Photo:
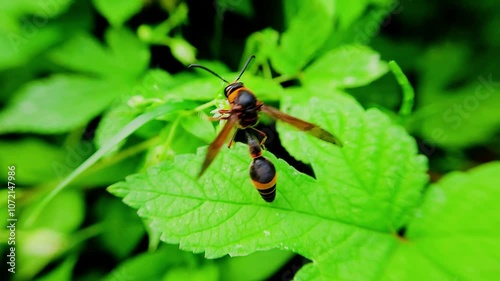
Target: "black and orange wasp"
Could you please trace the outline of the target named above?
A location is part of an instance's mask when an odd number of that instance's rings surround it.
[[[224,93],[230,105],[229,109],[222,109],[218,111],[222,116],[215,120],[226,120],[225,124],[216,138],[210,145],[206,156],[199,173],[198,178],[202,175],[213,161],[233,129],[245,129],[251,157],[253,158],[249,171],[252,183],[265,201],[270,202],[274,201],[276,192],[276,170],[273,164],[267,158],[263,157],[261,149],[267,137],[264,132],[253,127],[258,123],[259,117],[259,113],[263,112],[273,118],[289,124],[321,140],[340,146],[343,146],[338,138],[321,128],[315,125],[282,112],[275,108],[267,105],[257,99],[255,95],[239,81],[251,61],[255,56],[251,55],[247,60],[234,82],[229,82],[213,71],[204,66],[197,64],[191,64],[188,68],[199,68],[204,69],[228,84],[224,89]],[[254,135],[250,134],[248,128],[258,133],[263,137],[260,143]],[[232,146],[236,131],[229,142],[228,147]]]

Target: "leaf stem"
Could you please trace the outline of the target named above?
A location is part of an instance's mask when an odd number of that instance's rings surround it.
[[[405,117],[409,116],[412,112],[413,107],[414,103],[414,90],[406,76],[403,72],[398,64],[394,61],[390,61],[388,64],[398,83],[402,89],[403,98],[399,113],[401,116]]]
[[[297,75],[282,75],[278,76],[272,79],[273,81],[277,83],[281,83],[297,78]]]
[[[270,66],[267,60],[266,61],[265,60],[263,64],[262,62],[262,67],[264,76],[268,79],[273,79],[272,76],[272,74]]]
[[[191,109],[192,113],[196,113],[206,109],[207,108],[211,107],[216,105],[216,104],[215,100],[211,100],[213,101],[208,102],[197,107],[192,110]]]

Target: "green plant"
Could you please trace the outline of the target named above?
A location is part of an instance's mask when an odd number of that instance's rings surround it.
[[[180,280],[262,280],[270,277],[296,254],[304,256],[302,264],[273,278],[303,280],[492,280],[498,277],[498,229],[499,161],[480,165],[467,155],[466,146],[493,147],[499,118],[494,112],[499,103],[494,71],[484,74],[458,72],[473,45],[437,43],[421,56],[421,64],[412,59],[422,46],[400,47],[378,35],[386,20],[415,7],[387,0],[358,3],[322,0],[269,3],[269,8],[282,12],[283,17],[245,35],[245,40],[238,43],[238,33],[222,34],[225,16],[237,15],[241,23],[254,18],[259,5],[246,0],[213,2],[214,40],[201,46],[185,26],[197,26],[196,9],[181,1],[161,1],[164,21],[144,24],[139,16],[148,8],[139,0],[117,2],[64,1],[51,5],[33,1],[5,4],[0,35],[0,94],[7,101],[0,113],[1,167],[15,167],[1,175],[9,188],[2,190],[8,204],[1,208],[2,218],[16,217],[16,279],[69,280],[75,279]],[[246,145],[239,143],[222,151],[202,177],[196,178],[207,149],[221,127],[208,120],[214,110],[225,106],[221,82],[209,74],[184,68],[202,56],[216,59],[200,61],[231,81],[237,68],[252,53],[257,57],[240,80],[266,103],[277,105],[281,110],[321,126],[343,140],[342,148],[318,140],[277,121],[276,131],[264,127],[271,144],[279,143],[291,157],[277,149],[264,152],[278,170],[277,197],[273,203],[265,203],[250,183],[247,169],[251,160]],[[87,262],[90,248],[112,257],[112,265],[102,266],[96,261]],[[166,70],[156,66],[153,48],[161,48],[169,58]],[[416,94],[396,60],[408,71],[419,73]],[[109,23],[92,32],[94,10]],[[12,254],[8,230],[1,232],[4,254]],[[431,165],[431,175],[478,166],[466,171],[454,171],[430,183],[428,157]],[[310,166],[310,173],[301,173],[292,165],[296,159]],[[469,108],[471,99],[476,105],[466,115],[453,111],[456,105]],[[487,92],[477,92],[476,77]],[[466,80],[458,86],[449,86],[452,80]],[[263,127],[273,122],[262,115]],[[499,42],[487,40],[487,50]],[[109,191],[126,204],[105,193],[104,187]],[[8,201],[15,190],[15,203]],[[148,246],[141,245],[146,233]]]

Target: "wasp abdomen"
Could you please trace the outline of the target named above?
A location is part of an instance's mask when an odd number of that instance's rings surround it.
[[[252,183],[256,188],[259,192],[261,196],[265,201],[270,202],[274,201],[276,194],[276,170],[272,162],[264,157],[260,156],[253,159],[249,170]]]

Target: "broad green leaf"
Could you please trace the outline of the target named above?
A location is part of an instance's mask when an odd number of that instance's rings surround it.
[[[349,45],[340,47],[329,52],[319,58],[304,71],[303,81],[307,86],[318,90],[323,89],[342,88],[357,87],[365,85],[379,78],[389,70],[386,62],[380,60],[380,55],[376,52],[365,46],[359,45]]]
[[[204,251],[206,257],[213,258],[228,254],[232,256],[246,255],[256,251],[277,248],[297,252],[313,260],[329,276],[339,274],[330,263],[335,261],[331,250],[339,245],[339,262],[351,263],[349,270],[355,272],[366,268],[364,275],[370,277],[389,248],[398,241],[391,233],[392,227],[399,227],[405,218],[396,214],[410,212],[422,187],[423,181],[407,190],[399,190],[397,183],[381,181],[379,190],[364,185],[359,191],[349,183],[330,177],[330,183],[324,182],[320,184],[313,179],[296,171],[281,160],[266,154],[274,163],[279,174],[277,199],[271,204],[264,202],[250,182],[247,170],[250,159],[246,146],[237,143],[232,149],[223,151],[199,182],[196,177],[205,153],[177,156],[173,162],[167,162],[152,168],[145,174],[137,174],[120,183],[111,186],[109,190],[116,195],[124,198],[125,202],[138,210],[139,215],[152,221],[152,227],[162,231],[162,240],[171,243],[179,243],[182,249],[198,252]],[[413,170],[414,174],[425,178],[425,173]],[[335,178],[342,178],[345,170],[335,174]],[[374,250],[369,259],[359,259]],[[344,194],[337,194],[336,188],[343,188]],[[406,176],[397,174],[398,179],[403,181]]]
[[[63,45],[57,48],[48,55],[55,63],[67,68],[80,72],[93,74],[104,77],[117,78],[124,80],[136,79],[141,73],[145,71],[149,63],[150,57],[150,53],[147,45],[139,40],[133,33],[123,27],[122,29],[108,29],[105,34],[105,38],[109,47],[104,47],[94,37],[89,34],[85,33],[76,34]]]
[[[280,44],[271,57],[272,66],[281,74],[294,75],[300,70],[314,57],[315,53],[322,45],[326,40],[333,27],[334,2],[325,0],[314,0],[300,3],[303,3],[295,10],[296,14],[290,18],[290,22],[285,32],[282,34]]]
[[[0,142],[0,164],[3,168],[12,165],[16,166],[17,171],[16,180],[16,184],[23,185],[32,185],[56,179],[57,175],[54,169],[58,164],[66,165],[67,157],[66,152],[58,147],[49,144],[37,139],[29,138],[24,140],[6,142],[5,140]],[[0,176],[2,181],[7,182],[7,172]]]
[[[179,243],[182,249],[205,253],[206,257],[213,258],[228,254],[232,256],[244,255],[273,248],[291,250],[313,260],[320,273],[310,272],[314,276],[318,275],[326,280],[345,279],[349,276],[358,276],[357,280],[371,280],[380,269],[380,262],[399,241],[392,233],[407,223],[417,204],[422,189],[427,180],[425,159],[418,156],[415,142],[399,127],[391,124],[389,118],[375,110],[364,111],[354,101],[339,94],[337,100],[312,100],[314,120],[328,130],[337,132],[344,142],[344,148],[339,148],[312,138],[300,132],[307,139],[295,144],[299,149],[306,151],[315,173],[317,180],[299,173],[282,161],[267,153],[266,157],[273,161],[278,172],[277,199],[271,204],[264,202],[250,183],[247,168],[251,160],[248,154],[248,148],[240,144],[229,150],[224,148],[202,178],[198,180],[196,176],[205,155],[201,150],[197,155],[182,155],[150,169],[147,173],[131,176],[124,182],[110,186],[110,191],[138,210],[140,217],[151,219],[153,228],[163,232],[162,240],[169,243]],[[338,271],[339,264],[343,264],[344,270]]]
[[[363,224],[375,226],[375,221],[384,222],[377,227],[389,226],[396,230],[406,221],[410,211],[415,205],[419,190],[415,188],[423,185],[427,179],[425,174],[426,162],[424,158],[417,155],[416,143],[400,126],[392,124],[389,118],[376,109],[370,109],[365,112],[351,97],[337,93],[329,99],[321,99],[313,98],[308,101],[303,101],[302,96],[307,96],[302,89],[285,96],[286,102],[281,103],[286,112],[316,124],[340,138],[344,146],[340,148],[316,139],[295,129],[289,125],[278,122],[278,131],[284,147],[296,158],[312,164],[317,180],[332,186],[331,194],[335,197],[351,193],[357,200],[350,200],[346,206],[340,201],[330,208],[339,212],[349,206],[356,209],[358,214],[363,214]],[[384,203],[389,200],[399,200],[408,204],[406,211],[400,208]],[[374,208],[381,212],[373,212]],[[335,174],[332,178],[332,170]]]
[[[123,94],[126,90],[122,84],[74,75],[56,75],[48,78],[32,82],[19,91],[0,114],[0,133],[21,132],[29,132],[47,134],[61,133],[84,125],[101,112],[114,99]]]
[[[139,0],[127,0],[123,1],[117,0],[93,0],[92,2],[96,8],[108,21],[111,25],[117,27],[121,26],[129,19],[134,15],[140,11],[143,5],[143,1]]]
[[[43,211],[38,218],[33,224],[29,225],[29,229],[37,229],[47,228],[58,232],[59,233],[71,233],[77,229],[83,222],[85,215],[85,203],[82,192],[77,191],[67,191],[59,193]],[[24,226],[24,222],[22,222],[23,229],[27,229]],[[30,210],[23,214],[29,214],[31,210]],[[30,209],[35,205],[30,205]]]
[[[339,18],[339,29],[345,29],[355,22],[363,13],[371,1],[370,0],[354,1],[342,0],[338,0],[340,1],[336,1],[335,11]]]
[[[500,162],[494,162],[479,166],[467,172],[452,172],[430,187],[424,198],[422,205],[409,225],[406,236],[409,241],[403,241],[393,252],[379,280],[496,280],[500,273],[498,265],[498,259],[500,252],[499,238],[500,210],[497,200],[500,196],[500,179],[498,175],[500,171]]]

